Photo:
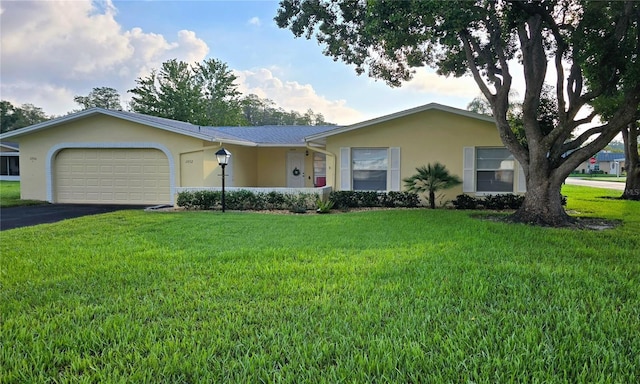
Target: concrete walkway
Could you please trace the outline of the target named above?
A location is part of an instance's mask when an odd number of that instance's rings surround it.
[[[573,177],[569,177],[565,180],[566,184],[575,185],[585,186],[599,188],[610,189],[624,191],[625,189],[625,183],[619,182],[608,181],[604,181],[597,179],[582,179]]]

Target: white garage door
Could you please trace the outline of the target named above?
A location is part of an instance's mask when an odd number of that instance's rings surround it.
[[[165,154],[161,151],[154,149],[138,149],[128,148],[118,149],[74,148],[61,150],[56,157],[53,176],[55,193],[54,198],[56,203],[92,203],[115,204],[164,204],[171,203],[169,162]]]

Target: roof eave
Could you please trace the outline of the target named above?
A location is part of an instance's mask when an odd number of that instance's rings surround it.
[[[312,135],[305,137],[306,142],[318,141],[320,139],[324,139],[327,137],[378,124],[417,113],[424,112],[430,110],[439,110],[467,117],[485,121],[495,123],[495,119],[490,116],[478,114],[477,113],[443,105],[436,103],[430,103],[425,105],[387,115],[372,119],[362,122],[342,127],[318,134]]]
[[[111,110],[100,108],[91,108],[77,113],[50,120],[27,127],[5,133],[0,135],[0,139],[4,139],[23,136],[42,130],[54,127],[63,124],[97,115],[105,115],[147,126],[148,126],[207,141],[225,143],[246,146],[256,146],[256,143],[241,140],[225,139],[203,133],[198,133],[173,127],[163,124],[156,123],[142,118],[137,118],[133,115],[120,113],[120,111]]]

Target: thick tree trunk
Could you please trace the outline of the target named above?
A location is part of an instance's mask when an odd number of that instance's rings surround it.
[[[562,204],[561,187],[562,183],[550,181],[554,178],[537,175],[531,175],[527,183],[527,190],[523,204],[510,218],[511,221],[516,222],[543,226],[560,227],[571,226],[576,222],[566,212]],[[537,180],[530,179],[532,178],[539,178]]]
[[[625,190],[621,198],[629,200],[636,200],[640,201],[640,155],[638,152],[638,136],[640,128],[638,128],[634,122],[622,130],[622,134],[625,148],[625,163],[627,174]]]
[[[626,181],[625,190],[621,198],[623,199],[640,201],[640,166],[636,166],[633,170],[629,169],[627,172],[627,177]]]

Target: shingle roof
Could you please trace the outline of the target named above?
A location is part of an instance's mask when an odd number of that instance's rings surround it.
[[[222,127],[200,126],[185,122],[125,111],[108,110],[100,108],[93,108],[73,114],[54,119],[18,130],[3,134],[0,137],[17,137],[32,132],[50,128],[71,121],[99,114],[107,115],[142,124],[206,140],[250,146],[305,146],[304,138],[309,135],[322,133],[339,127],[333,126],[268,126],[246,127]]]
[[[624,153],[601,152],[599,152],[596,157],[597,161],[600,162],[607,162],[619,160],[624,160],[625,158]]]
[[[212,136],[219,136],[228,135],[250,141],[260,145],[304,145],[306,136],[323,133],[338,128],[335,126],[244,126],[240,127],[205,127],[204,129],[212,132]]]

